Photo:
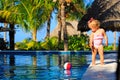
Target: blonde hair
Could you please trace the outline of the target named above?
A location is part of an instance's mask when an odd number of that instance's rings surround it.
[[[100,26],[100,21],[98,20],[94,20],[96,19],[92,20],[90,23],[89,21],[89,25],[92,25],[92,27],[99,28]]]

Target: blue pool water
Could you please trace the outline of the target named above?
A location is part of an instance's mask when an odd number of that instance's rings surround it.
[[[15,51],[11,51],[7,52],[0,52],[0,80],[80,80],[83,75],[88,67],[89,66],[89,62],[88,62],[86,54],[78,52],[50,52],[44,51],[46,52],[38,51]],[[64,64],[67,60],[68,61],[72,64],[72,69],[70,70],[64,70]]]

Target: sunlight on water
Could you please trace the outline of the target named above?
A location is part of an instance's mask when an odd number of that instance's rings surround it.
[[[46,53],[34,52],[34,54],[28,54],[27,56],[27,53],[22,53],[16,54],[18,53],[12,54],[9,53],[5,54],[0,54],[0,80],[2,79],[3,80],[27,80],[25,79],[30,80],[32,79],[37,80],[60,80],[69,79],[76,80],[80,80],[87,68],[89,64],[88,61],[90,60],[87,60],[86,55],[76,53],[68,54],[52,53],[48,52]],[[70,70],[64,70],[63,66],[65,61],[64,62],[66,56],[68,62],[69,61],[70,61],[72,65],[72,69]]]

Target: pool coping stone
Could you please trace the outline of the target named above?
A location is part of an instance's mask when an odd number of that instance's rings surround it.
[[[105,54],[105,61],[104,59],[105,65],[100,65],[100,61],[98,56],[96,59],[96,65],[94,66],[91,65],[91,63],[86,71],[83,75],[82,79],[80,80],[116,80],[116,76],[117,62],[117,53],[112,53],[110,54]]]

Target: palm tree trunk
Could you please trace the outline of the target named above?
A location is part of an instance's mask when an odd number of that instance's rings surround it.
[[[49,38],[50,36],[50,19],[49,17],[47,24],[47,34],[46,38]]]
[[[114,40],[113,47],[114,45],[113,50],[116,50],[116,31],[114,31]]]
[[[61,41],[63,37],[62,36],[62,28],[61,15],[61,7],[60,9],[61,5],[60,7],[61,3],[59,0],[59,5],[58,9],[59,7],[58,18],[58,29],[59,27],[58,34],[58,50],[60,50],[59,44],[60,46],[61,42]]]
[[[14,50],[14,35],[15,33],[14,28],[14,24],[10,24],[10,29],[9,33],[10,41],[10,50]]]
[[[60,1],[61,5],[61,19],[63,31],[63,35],[64,39],[63,37],[64,41],[64,51],[67,51],[68,49],[68,44],[67,35],[67,31],[65,21],[65,6],[64,5],[65,1],[64,0],[60,0],[61,2]]]
[[[7,32],[4,32],[4,41],[7,42]],[[9,24],[5,23],[4,24],[4,28],[7,28],[7,25]]]
[[[36,38],[37,33],[37,29],[35,27],[34,30],[32,32],[32,39],[35,41],[37,41],[37,36]]]
[[[59,44],[61,44],[61,39],[62,35],[61,37],[62,29],[61,21],[60,14],[61,9],[59,9],[58,20],[58,28],[59,26],[58,35],[58,51],[59,49]]]

